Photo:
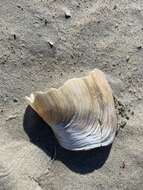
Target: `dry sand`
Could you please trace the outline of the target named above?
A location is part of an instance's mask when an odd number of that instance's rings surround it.
[[[0,0],[0,122],[0,190],[97,190],[143,190],[143,81],[143,0],[50,0]],[[98,68],[102,70],[107,74],[113,90],[113,92],[119,102],[117,108],[120,130],[112,146],[97,149],[86,152],[73,152],[67,151],[59,146],[49,128],[29,106],[28,109],[23,96],[29,95],[31,91],[44,90],[50,87],[55,87],[61,84],[68,79],[77,76],[83,76],[88,71],[94,68]]]

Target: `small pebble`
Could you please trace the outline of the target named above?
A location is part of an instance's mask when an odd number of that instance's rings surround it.
[[[47,19],[45,19],[44,24],[47,25],[48,23]]]
[[[138,51],[139,50],[142,49],[142,46],[137,46]]]
[[[54,46],[53,42],[51,42],[49,41],[48,43],[51,48]]]
[[[11,115],[5,120],[8,121],[14,119],[18,116],[16,115]]]
[[[119,124],[120,128],[124,128],[127,123],[126,121],[123,121]]]
[[[14,39],[15,41],[16,39],[16,34],[13,35]]]
[[[132,89],[131,88],[128,90],[130,94],[131,92],[132,94]]]
[[[117,5],[114,5],[113,10],[117,9]]]
[[[18,8],[22,10],[24,9],[19,5],[17,5],[17,9]]]
[[[126,111],[131,112],[131,110],[129,109]]]
[[[129,116],[126,116],[126,119],[129,120]]]
[[[116,23],[115,28],[118,28],[118,24],[117,25]]]
[[[66,10],[65,13],[65,18],[67,19],[71,18],[71,14],[69,10]]]
[[[13,100],[14,103],[17,103],[18,101],[15,97]]]
[[[126,58],[127,63],[128,62],[129,62],[130,57],[128,55]]]
[[[125,162],[123,161],[121,166],[119,167],[122,168],[124,169],[125,167]]]
[[[136,96],[137,93],[137,90],[135,89],[134,88],[133,92]]]
[[[138,100],[141,100],[142,99],[140,95],[138,96]]]
[[[62,73],[59,75],[63,76],[63,73]]]

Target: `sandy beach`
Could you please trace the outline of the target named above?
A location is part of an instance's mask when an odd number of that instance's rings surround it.
[[[34,0],[0,0],[0,190],[112,190],[143,190],[143,0]],[[101,69],[105,73],[110,84],[117,104],[116,108],[118,119],[118,125],[120,129],[112,145],[82,152],[74,152],[66,150],[60,146],[49,127],[25,101],[25,96],[30,95],[31,92],[39,90],[46,90],[51,87],[58,87],[67,80],[74,77],[82,77],[95,68]]]

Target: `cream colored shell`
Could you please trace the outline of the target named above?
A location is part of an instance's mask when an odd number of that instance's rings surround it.
[[[64,85],[57,89],[51,88],[45,92],[38,92],[32,93],[30,97],[25,97],[30,105],[41,117],[52,129],[61,146],[62,146],[66,149],[73,150],[87,150],[92,149],[96,147],[105,146],[112,143],[115,136],[117,125],[116,117],[113,98],[111,89],[107,81],[104,73],[98,69],[94,69],[94,70],[84,77],[80,78],[74,78],[67,81]]]

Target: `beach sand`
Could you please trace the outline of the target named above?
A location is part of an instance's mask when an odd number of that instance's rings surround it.
[[[0,190],[111,190],[143,190],[143,76],[143,0],[137,0],[48,0],[0,0]],[[105,72],[113,90],[113,94],[116,98],[118,102],[117,108],[119,131],[112,146],[105,147],[83,152],[74,152],[68,151],[59,146],[51,130],[42,120],[27,104],[24,97],[34,91],[41,90],[45,90],[51,87],[58,87],[69,78],[84,76],[88,71],[97,68]]]

